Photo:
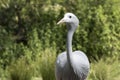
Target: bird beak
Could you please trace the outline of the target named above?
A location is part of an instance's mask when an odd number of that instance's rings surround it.
[[[63,18],[56,24],[60,24],[65,22],[64,18]]]

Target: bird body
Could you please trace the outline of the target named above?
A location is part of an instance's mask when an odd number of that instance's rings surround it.
[[[55,70],[56,80],[86,80],[87,76],[89,72],[90,64],[89,66],[89,61],[86,55],[81,51],[74,51],[73,53],[72,48],[72,39],[74,32],[79,24],[79,20],[78,19],[74,14],[70,13],[66,13],[64,16],[64,18],[59,21],[58,24],[61,24],[59,23],[65,22],[67,26],[68,31],[67,34],[67,51],[62,53],[58,55],[56,62]]]
[[[72,56],[73,60],[72,58],[73,63],[72,61],[73,64],[71,65],[75,67],[74,68],[70,67],[69,63],[67,59],[67,54],[68,53],[64,52],[58,55],[56,63],[56,75],[60,75],[57,77],[57,80],[86,80],[83,78],[86,78],[89,70],[89,63],[87,58],[85,54],[81,51],[76,51],[72,53],[73,57]]]

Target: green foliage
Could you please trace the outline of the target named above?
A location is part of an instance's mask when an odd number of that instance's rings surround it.
[[[0,77],[3,77],[3,74],[2,74],[4,70],[0,67]]]
[[[55,50],[51,48],[52,49],[44,49],[46,50],[41,52],[42,55],[38,56],[38,59],[36,65],[37,63],[39,72],[41,75],[43,79],[44,80],[55,80],[55,76],[54,72],[56,71],[54,71],[56,56],[56,51]]]
[[[73,12],[78,15],[78,17],[80,20],[80,27],[75,35],[75,37],[73,41],[73,45],[75,50],[78,49],[83,50],[89,56],[94,56],[99,55],[99,57],[100,57],[105,54],[106,55],[110,55],[119,54],[120,48],[120,44],[119,37],[120,39],[120,34],[118,30],[120,30],[120,26],[119,24],[120,18],[119,13],[120,15],[120,7],[119,9],[120,1],[118,0],[98,0],[100,1],[92,0],[84,0],[86,1],[79,0],[75,1],[67,0],[68,1],[64,1],[63,4],[65,8],[66,12]],[[77,45],[78,44],[80,45]]]
[[[88,56],[89,58],[98,56],[98,58],[102,58],[102,56],[118,57],[120,60],[120,14],[120,0],[83,0],[74,0],[76,1],[70,0],[45,0],[47,1],[41,0],[0,0],[0,67],[1,65],[0,73],[1,73],[5,71],[5,76],[7,71],[6,72],[8,66],[13,66],[9,67],[10,72],[11,76],[16,77],[13,75],[17,74],[16,76],[19,77],[24,77],[21,72],[19,74],[19,70],[23,70],[27,73],[28,72],[25,67],[25,70],[22,68],[19,69],[15,66],[19,65],[19,67],[24,67],[27,65],[29,69],[30,67],[31,69],[31,65],[34,65],[35,71],[35,76],[41,75],[44,80],[54,80],[54,65],[55,59],[57,54],[66,50],[66,29],[65,25],[59,25],[61,26],[56,25],[57,21],[58,21],[63,17],[64,13],[69,12],[71,12],[77,15],[80,21],[80,25],[75,33],[73,41],[73,50],[81,50],[85,52]],[[117,65],[117,61],[116,63],[115,61],[113,65],[111,65],[107,62],[104,63],[103,60],[101,60],[95,63],[92,62],[92,67],[91,65],[92,70],[93,70],[90,75],[90,79],[101,80],[107,79],[109,80],[110,78],[105,76],[109,76],[109,70],[105,68],[107,68],[107,66],[110,70],[114,69],[115,65]],[[27,74],[29,78],[31,74]],[[12,67],[16,67],[15,68],[15,70],[13,69]],[[14,71],[17,70],[18,70],[18,73]],[[24,57],[26,59],[24,59],[20,57]],[[101,68],[102,69],[97,68],[100,66]],[[110,72],[114,74],[115,72]],[[106,75],[101,75],[101,74],[105,74]],[[1,78],[3,76],[1,75],[0,75]],[[20,63],[24,65],[20,65],[20,64]],[[94,67],[95,69],[94,71],[93,69]],[[37,69],[39,69],[38,71],[37,73]],[[14,63],[11,62],[16,62]]]
[[[113,57],[111,58],[102,59],[96,62],[93,61],[93,63],[91,63],[91,69],[90,74],[88,80],[119,80],[120,78],[120,74],[119,76],[120,72],[120,68],[119,70],[120,66],[120,64],[118,59],[114,59]]]
[[[42,48],[51,47],[51,46],[56,47],[57,47],[58,52],[65,50],[65,45],[64,45],[66,40],[65,37],[66,31],[64,27],[60,27],[56,26],[56,22],[62,17],[65,12],[72,12],[76,14],[80,20],[80,28],[78,29],[74,38],[73,44],[73,48],[74,50],[79,49],[84,51],[89,56],[99,55],[100,57],[104,54],[109,55],[119,54],[119,49],[120,44],[119,40],[120,36],[119,30],[120,30],[119,24],[120,18],[119,14],[120,12],[119,4],[119,0],[114,0],[110,1],[108,0],[104,1],[102,0],[98,1],[94,0],[84,0],[86,1],[79,0],[73,1],[69,0],[65,1],[51,1],[53,0],[46,1],[38,0],[32,1],[34,0],[29,1],[21,0],[15,0],[17,1],[9,0],[11,1],[5,0],[7,1],[1,0],[1,4],[0,9],[1,7],[0,14],[1,14],[0,21],[1,29],[4,25],[3,29],[7,32],[8,30],[8,34],[12,36],[12,44],[15,42],[20,43],[18,42],[29,45],[29,40],[28,36],[35,28],[38,34],[38,41],[39,39],[42,45]],[[56,46],[60,45],[59,46],[59,47]],[[11,38],[7,39],[8,40]]]
[[[34,68],[30,63],[29,65],[24,57],[22,58],[21,58],[17,61],[14,63],[12,63],[9,67],[9,69],[8,67],[10,74],[9,72],[10,76],[10,80],[31,80],[33,75],[34,69]]]
[[[6,80],[6,79],[8,76],[9,71],[4,69],[2,69],[4,68],[0,66],[0,79],[2,80]]]

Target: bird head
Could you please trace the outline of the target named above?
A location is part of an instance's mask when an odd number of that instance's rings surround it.
[[[70,25],[74,25],[76,28],[79,24],[79,21],[77,17],[72,13],[66,13],[64,16],[57,24],[65,23]]]

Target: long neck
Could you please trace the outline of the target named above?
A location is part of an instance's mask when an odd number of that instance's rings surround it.
[[[70,25],[67,25],[68,30],[67,35],[67,57],[68,61],[70,64],[71,66],[72,54],[72,40],[74,31]]]

